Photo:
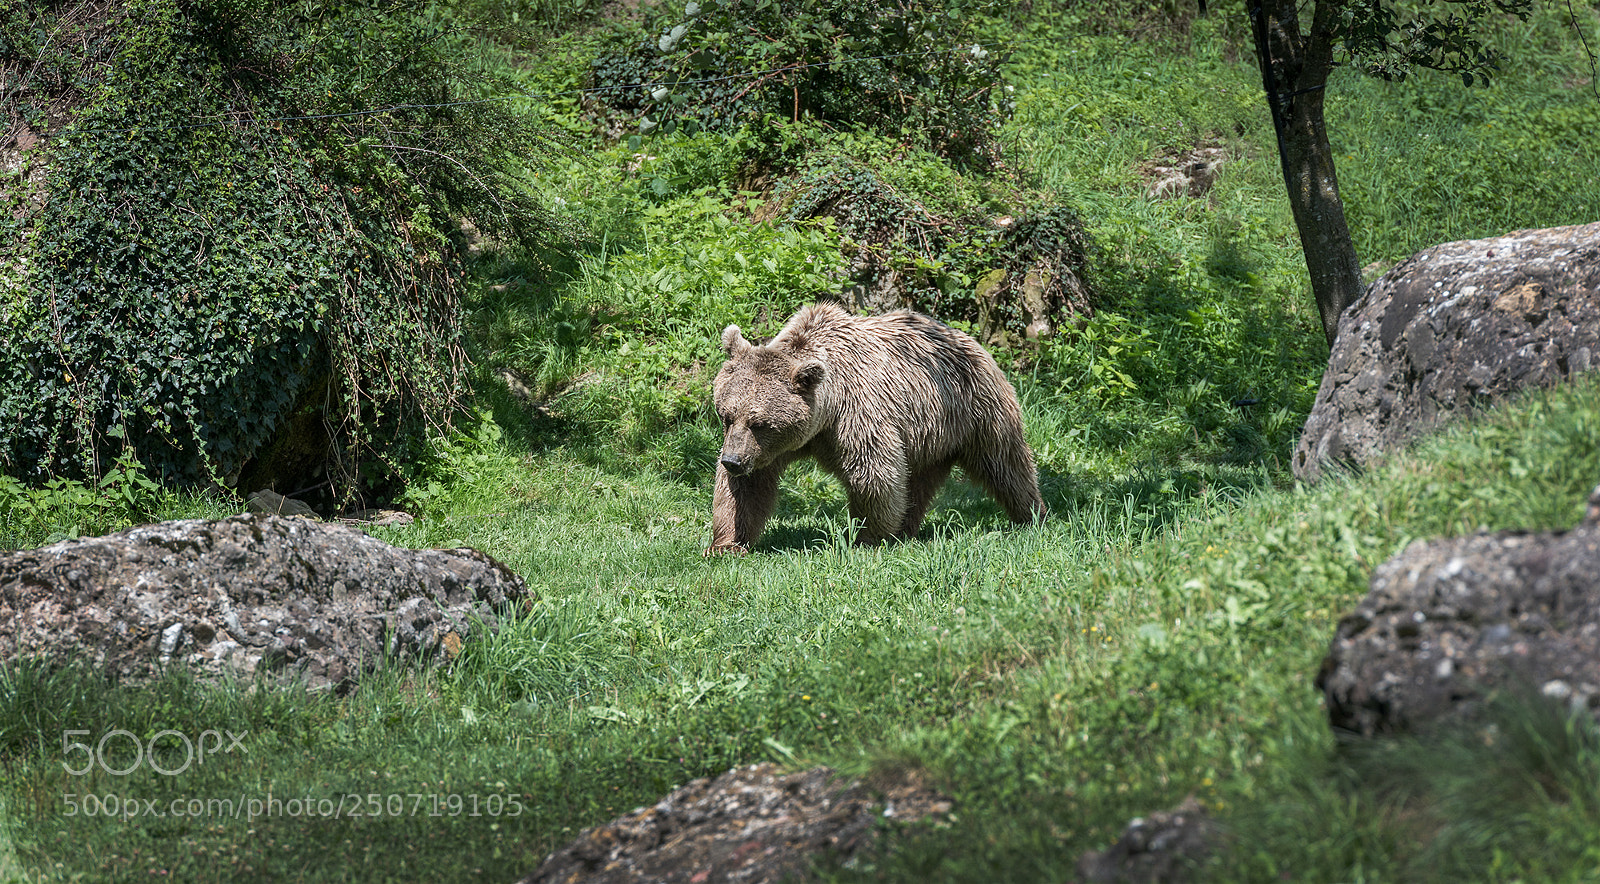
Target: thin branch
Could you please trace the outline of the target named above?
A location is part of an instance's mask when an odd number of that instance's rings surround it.
[[[418,152],[432,155],[449,161],[454,164],[488,194],[490,198],[500,211],[508,226],[511,226],[510,213],[493,189],[486,184],[467,166],[455,158],[447,154],[429,149],[392,144],[381,144],[376,147]]]
[[[1591,90],[1600,100],[1600,60],[1590,48],[1582,26],[1576,17],[1571,0],[1567,0],[1567,6],[1573,29],[1579,38],[1589,62],[1591,70]]]

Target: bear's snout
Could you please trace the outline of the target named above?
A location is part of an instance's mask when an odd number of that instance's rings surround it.
[[[749,466],[747,462],[735,455],[725,453],[720,456],[720,462],[726,469],[730,475],[737,476],[745,476],[749,471]]]

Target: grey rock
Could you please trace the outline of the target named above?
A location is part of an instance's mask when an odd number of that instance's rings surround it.
[[[182,520],[140,527],[104,537],[63,541],[40,549],[0,554],[0,659],[35,658],[94,661],[119,678],[144,679],[170,664],[184,663],[204,677],[229,675],[249,680],[259,672],[306,681],[313,688],[346,688],[390,659],[412,657],[436,662],[452,660],[465,640],[498,625],[499,617],[528,595],[521,578],[486,555],[470,549],[410,550],[392,546],[351,527],[272,515],[244,515],[218,520]]]
[[[263,489],[256,492],[247,499],[246,512],[293,516],[302,516],[314,519],[318,518],[316,511],[304,502],[283,496],[268,489]]]
[[[1456,415],[1499,401],[1519,389],[1555,385],[1573,373],[1591,370],[1600,347],[1600,224],[1518,231],[1497,238],[1447,243],[1420,252],[1385,273],[1343,314],[1320,389],[1291,462],[1296,477],[1315,482],[1329,462],[1362,468]]]
[[[1177,807],[1132,820],[1116,843],[1105,850],[1086,853],[1077,861],[1076,870],[1082,880],[1096,884],[1123,882],[1130,884],[1158,884],[1162,882],[1184,882],[1194,878],[1194,866],[1215,850],[1221,834],[1220,828],[1194,797],[1190,797]]]
[[[553,853],[520,884],[620,884],[624,882],[742,882],[770,884],[803,877],[814,861],[827,857],[843,863],[874,845],[880,819],[909,821],[948,814],[951,802],[908,777],[872,784],[841,782],[830,768],[818,767],[788,774],[774,764],[757,764],[691,782],[652,805],[583,832],[571,843]]]
[[[415,517],[408,513],[402,511],[386,509],[364,509],[353,512],[341,517],[341,521],[362,525],[385,526],[407,526],[413,524]]]
[[[1423,730],[1445,721],[1472,717],[1495,694],[1539,694],[1600,719],[1600,489],[1591,493],[1586,518],[1570,531],[1535,533],[1509,531],[1417,542],[1375,570],[1366,598],[1340,622],[1315,684],[1324,692],[1330,723],[1336,730],[1363,735]]]

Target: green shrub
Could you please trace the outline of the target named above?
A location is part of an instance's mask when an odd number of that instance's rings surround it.
[[[946,320],[972,324],[990,341],[1023,341],[1030,323],[1021,290],[1031,274],[1040,286],[1037,308],[1056,319],[1092,311],[1086,280],[1089,243],[1076,212],[1069,207],[1045,203],[1052,196],[1021,193],[1002,179],[963,175],[943,159],[925,150],[908,149],[883,136],[811,133],[771,189],[780,217],[789,222],[824,222],[839,233],[850,264],[847,286],[867,310],[906,305]],[[885,291],[894,294],[890,304],[875,303]]]
[[[623,29],[594,62],[594,113],[617,129],[637,127],[638,132],[735,128],[769,115],[794,121],[809,118],[840,128],[860,128],[933,149],[961,163],[987,168],[998,156],[994,129],[1010,111],[999,69],[1005,52],[983,42],[979,16],[998,4],[935,0],[882,4],[715,0],[693,1],[663,9],[649,20],[645,36]]]
[[[566,296],[567,315],[586,316],[589,335],[572,366],[583,365],[596,372],[595,382],[578,387],[571,402],[580,414],[611,426],[608,434],[628,448],[671,432],[691,431],[705,406],[710,366],[720,362],[719,335],[724,326],[735,322],[759,335],[771,335],[799,306],[835,291],[842,261],[836,242],[824,227],[806,225],[753,224],[725,213],[723,200],[704,190],[639,210],[643,241],[639,249],[586,258],[583,272]]]
[[[322,469],[345,496],[359,490],[358,479],[393,474],[395,461],[383,452],[416,423],[445,423],[462,388],[458,246],[448,236],[462,217],[511,239],[535,238],[545,215],[515,188],[507,151],[536,156],[547,146],[495,103],[449,104],[477,92],[450,61],[452,24],[419,4],[139,0],[92,11],[10,4],[0,16],[3,70],[41,85],[24,116],[43,142],[10,177],[0,218],[0,466],[23,479],[99,475],[123,452],[164,480],[188,483],[234,480],[299,416],[313,438],[297,440],[301,475],[257,475],[256,481],[299,481]]]
[[[28,548],[83,534],[99,534],[117,530],[146,519],[158,506],[159,489],[155,482],[143,475],[130,458],[123,456],[92,485],[56,477],[37,488],[27,486],[10,476],[0,474],[0,549]]]

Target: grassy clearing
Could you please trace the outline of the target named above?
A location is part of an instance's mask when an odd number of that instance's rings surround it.
[[[648,169],[622,147],[535,183],[606,234],[577,256],[502,255],[483,265],[476,323],[480,415],[416,466],[407,505],[423,515],[413,526],[374,532],[402,546],[478,546],[524,575],[539,600],[500,635],[469,646],[451,669],[396,670],[347,697],[195,684],[178,672],[152,687],[111,686],[88,670],[12,666],[0,671],[0,878],[40,880],[514,880],[581,829],[651,801],[675,785],[755,760],[831,764],[851,772],[914,765],[958,800],[947,828],[907,832],[895,853],[872,865],[826,873],[840,880],[1068,880],[1080,852],[1105,846],[1129,818],[1196,795],[1239,836],[1204,874],[1215,880],[1555,880],[1583,878],[1600,855],[1593,735],[1545,713],[1507,714],[1505,744],[1399,742],[1367,752],[1337,751],[1310,683],[1339,615],[1364,592],[1371,568],[1413,539],[1487,528],[1553,529],[1572,525],[1600,472],[1600,384],[1540,394],[1428,442],[1372,474],[1302,490],[1286,478],[1287,454],[1314,393],[1324,356],[1252,72],[1221,44],[1221,26],[1198,22],[1185,55],[1124,40],[1038,32],[1016,61],[1018,115],[1007,137],[1025,187],[1061,194],[1080,209],[1096,242],[1101,311],[1082,331],[1033,351],[1000,354],[1015,371],[1053,518],[1037,529],[1009,530],[995,505],[958,481],[946,489],[918,540],[871,551],[849,547],[842,489],[814,469],[792,469],[758,555],[703,561],[716,425],[706,409],[717,329],[732,320],[764,334],[821,285],[837,252],[815,228],[747,225],[754,197],[734,183],[748,144],[692,138],[652,142]],[[1485,92],[1340,83],[1332,132],[1347,151],[1412,159],[1340,165],[1364,257],[1390,261],[1428,243],[1520,226],[1590,221],[1600,213],[1590,126],[1572,87],[1573,47],[1545,20],[1500,86]],[[242,732],[244,746],[183,771],[69,774],[65,744],[122,729],[145,741],[165,730]],[[0,524],[18,547],[149,517],[222,514],[229,503],[153,493],[124,508],[13,501]],[[1142,167],[1200,143],[1222,143],[1234,158],[1208,199],[1150,203],[1142,197]],[[497,379],[504,368],[526,377],[546,405],[534,411]],[[581,52],[526,76],[566,85],[581,71]],[[165,770],[184,760],[169,737],[155,751]],[[121,737],[107,745],[112,770],[132,760]]]
[[[475,451],[460,479],[464,503],[388,537],[404,544],[473,543],[526,575],[542,599],[507,632],[470,648],[451,671],[399,672],[346,698],[199,687],[178,675],[150,689],[108,687],[84,672],[9,668],[0,689],[0,741],[12,766],[7,802],[18,860],[28,869],[122,878],[162,867],[181,879],[364,880],[516,876],[582,827],[620,814],[689,779],[758,759],[829,763],[857,772],[892,764],[922,767],[960,802],[947,830],[912,837],[892,860],[841,878],[1062,880],[1081,851],[1103,845],[1128,818],[1193,794],[1251,838],[1252,850],[1223,860],[1218,880],[1272,879],[1278,869],[1325,869],[1327,879],[1414,880],[1438,850],[1421,836],[1447,827],[1395,830],[1424,807],[1467,830],[1470,846],[1526,873],[1563,867],[1546,844],[1518,836],[1535,817],[1556,828],[1571,863],[1596,846],[1590,803],[1512,787],[1544,768],[1477,765],[1467,744],[1439,780],[1413,757],[1350,759],[1336,755],[1309,682],[1339,614],[1363,592],[1370,568],[1413,538],[1490,527],[1570,526],[1599,467],[1600,386],[1589,383],[1533,400],[1427,445],[1372,476],[1309,492],[1260,491],[1210,517],[1196,504],[1158,535],[1121,507],[1056,507],[1062,517],[1038,529],[1011,531],[954,488],[924,538],[878,551],[843,546],[839,502],[805,488],[815,477],[796,475],[768,552],[744,559],[703,562],[704,502],[694,488],[643,474],[627,479],[552,455],[531,462],[502,447]],[[67,775],[58,735],[75,728],[97,736],[119,728],[147,737],[166,729],[248,731],[245,754],[217,756],[181,775]],[[313,814],[251,820],[149,818],[146,801],[310,799],[353,807],[374,794],[385,815],[336,820]],[[1534,759],[1577,796],[1592,779],[1594,756],[1581,733]],[[1488,779],[1524,800],[1456,812],[1436,796],[1470,797]],[[95,796],[142,814],[128,820],[65,814],[66,796]],[[1410,780],[1375,790],[1371,771],[1412,771]]]

